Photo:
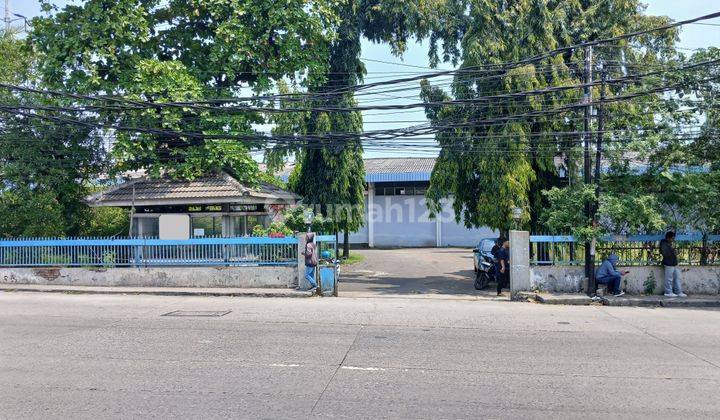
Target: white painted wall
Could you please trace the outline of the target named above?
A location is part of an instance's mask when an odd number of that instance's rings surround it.
[[[159,239],[166,240],[186,240],[190,238],[190,217],[186,214],[161,214],[159,217]]]
[[[489,228],[469,229],[462,224],[455,221],[455,217],[451,201],[444,202],[442,214],[438,215],[440,222],[430,217],[424,196],[374,196],[374,186],[365,198],[366,222],[364,227],[350,235],[350,242],[354,244],[368,244],[370,236],[368,232],[373,231],[374,247],[425,247],[446,246],[475,247],[481,238],[494,237],[498,235]],[[373,214],[372,220],[368,219],[368,214]]]

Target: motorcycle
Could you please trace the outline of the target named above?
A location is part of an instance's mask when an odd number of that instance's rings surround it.
[[[490,250],[494,244],[494,240],[490,239],[483,239],[477,248],[473,250],[475,262],[475,270],[476,276],[474,286],[476,290],[481,290],[488,286],[491,281],[496,280],[496,275],[495,271],[496,263],[495,259]]]

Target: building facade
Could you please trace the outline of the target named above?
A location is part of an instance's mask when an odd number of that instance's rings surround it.
[[[366,245],[370,247],[414,247],[475,246],[483,238],[496,236],[490,228],[468,228],[456,221],[451,199],[443,201],[443,211],[433,217],[428,208],[425,196],[435,162],[435,158],[372,158],[364,160],[367,186],[365,198],[366,219],[363,227],[358,231],[350,235],[351,243]]]
[[[158,237],[162,239],[184,239],[196,237],[233,237],[251,235],[255,225],[267,227],[272,219],[288,206],[295,205],[301,198],[295,194],[267,183],[261,183],[255,187],[248,187],[240,183],[227,173],[218,173],[193,180],[181,180],[165,178],[156,179],[145,177],[134,179],[90,197],[88,201],[89,205],[99,207],[119,207],[131,209],[132,222],[130,235],[134,237]]]
[[[157,237],[170,239],[217,236],[231,237],[249,235],[256,225],[266,226],[286,208],[296,204],[302,199],[298,195],[269,184],[261,183],[258,187],[247,188],[225,172],[193,180],[155,179],[144,177],[134,179],[89,198],[88,203],[92,206],[112,206],[132,209],[132,237]],[[350,242],[359,246],[378,247],[439,247],[452,246],[473,247],[483,238],[493,237],[497,234],[488,228],[468,228],[456,221],[451,199],[443,201],[442,212],[434,215],[429,211],[425,196],[435,162],[435,158],[376,158],[364,160],[366,189],[365,194],[365,222],[362,228],[350,235]],[[280,177],[286,180],[293,167],[287,167]]]

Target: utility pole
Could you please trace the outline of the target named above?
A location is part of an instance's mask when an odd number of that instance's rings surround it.
[[[596,152],[594,181],[595,183],[595,192],[596,204],[593,212],[593,216],[595,219],[597,213],[599,202],[600,188],[601,165],[605,116],[605,106],[604,102],[606,98],[605,90],[607,77],[607,71],[601,63],[600,71],[601,75],[600,102],[597,113],[598,120],[597,125]]]
[[[595,188],[595,198],[592,210],[592,215],[591,219],[594,226],[598,223],[597,214],[600,203],[601,179],[601,169],[605,116],[605,100],[606,96],[605,91],[607,76],[607,72],[604,65],[601,62],[600,67],[601,78],[600,97],[600,103],[597,114],[597,126],[596,149],[594,178]],[[597,240],[594,237],[591,244],[591,261],[592,275],[589,279],[589,289],[594,291],[596,288],[596,279],[594,274],[594,270],[596,251],[596,244]]]
[[[4,15],[5,29],[5,33],[9,33],[10,31],[10,23],[11,19],[10,18],[11,14],[10,9],[10,0],[5,0],[5,11]]]
[[[593,50],[591,45],[585,48],[585,64],[584,73],[585,77],[584,100],[585,104],[584,111],[584,128],[583,132],[584,146],[584,166],[583,175],[585,187],[592,183],[590,145],[590,137],[592,109],[592,92],[591,85],[593,80],[592,73]],[[594,285],[594,251],[590,242],[585,242],[585,275],[588,280],[588,288],[587,293],[591,296],[595,294]],[[592,211],[592,204],[586,201],[584,211],[586,219],[590,219]]]

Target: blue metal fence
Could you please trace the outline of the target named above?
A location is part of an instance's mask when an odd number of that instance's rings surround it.
[[[163,240],[150,238],[28,238],[0,240],[0,266],[30,267],[43,266],[111,267],[131,266],[135,267],[158,266],[230,266],[253,265],[292,265],[297,263],[297,239],[293,237],[238,237],[234,238],[199,238],[184,240]],[[321,237],[324,241],[329,238]]]
[[[600,239],[596,246],[597,262],[612,252],[619,256],[619,264],[626,266],[635,265],[658,265],[662,259],[659,249],[659,241],[665,236],[661,235],[641,235],[619,236],[610,235]],[[584,243],[576,241],[572,235],[530,235],[530,246],[531,264],[538,265],[584,265]],[[676,239],[676,247],[680,265],[696,265],[700,264],[702,254],[705,253],[708,265],[720,265],[720,235],[708,235],[705,245],[701,234],[677,234]]]

